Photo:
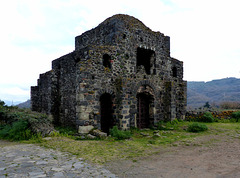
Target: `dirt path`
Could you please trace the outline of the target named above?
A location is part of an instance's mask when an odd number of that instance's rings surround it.
[[[106,165],[107,169],[114,173],[120,177],[165,177],[169,178],[173,177],[184,178],[194,178],[201,177],[205,178],[212,177],[227,177],[225,178],[234,177],[240,177],[240,136],[231,137],[233,136],[213,135],[200,138],[198,138],[189,144],[174,146],[166,148],[161,148],[160,153],[147,157],[142,158],[135,161],[131,160],[115,162],[111,162]]]
[[[0,177],[19,175],[27,177],[37,176],[44,177],[57,177],[61,174],[62,177],[74,176],[79,176],[80,171],[82,176],[84,171],[84,176],[101,177],[114,177],[115,175],[119,177],[165,177],[169,178],[174,177],[182,178],[215,177],[219,178],[224,177],[228,178],[235,177],[240,177],[240,134],[233,135],[221,134],[219,135],[213,135],[198,137],[194,140],[190,142],[184,142],[174,143],[175,146],[159,147],[157,150],[159,153],[146,157],[142,157],[137,159],[118,161],[108,163],[102,167],[92,166],[83,162],[74,156],[49,149],[47,149],[34,145],[27,145],[3,141],[0,141],[1,158],[0,163]],[[68,160],[69,165],[66,165],[66,160]]]

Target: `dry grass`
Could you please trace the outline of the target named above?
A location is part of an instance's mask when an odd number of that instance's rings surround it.
[[[54,137],[39,144],[46,147],[59,150],[64,152],[68,152],[78,156],[90,162],[99,164],[103,164],[110,161],[125,159],[131,159],[133,160],[137,158],[154,154],[161,150],[163,147],[183,145],[192,145],[198,138],[213,135],[235,135],[240,133],[240,123],[212,123],[206,124],[209,128],[209,130],[205,132],[201,133],[190,133],[184,130],[189,123],[185,122],[178,125],[178,129],[170,131],[159,131],[160,137],[153,136],[153,130],[139,131],[134,133],[131,139],[128,140],[116,141],[112,138],[109,138],[105,140],[75,140],[72,138],[60,136]],[[141,134],[142,132],[150,136],[144,136]],[[195,145],[198,146],[198,144]]]

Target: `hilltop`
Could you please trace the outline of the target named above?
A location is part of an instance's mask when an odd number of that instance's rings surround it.
[[[225,101],[239,102],[240,100],[240,79],[234,78],[226,78],[222,79],[214,80],[207,82],[187,82],[187,106],[193,108],[202,107],[207,101],[208,103],[217,105]]]

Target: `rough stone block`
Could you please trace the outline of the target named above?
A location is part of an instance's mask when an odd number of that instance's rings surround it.
[[[94,127],[90,125],[88,126],[79,126],[78,131],[78,133],[83,134],[88,134]]]
[[[93,130],[92,133],[93,135],[98,137],[101,138],[106,138],[107,137],[107,133],[101,132],[100,130],[96,129],[97,130]]]

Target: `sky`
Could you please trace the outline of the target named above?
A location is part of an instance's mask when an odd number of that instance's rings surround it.
[[[145,1],[141,0],[39,0],[9,0],[0,2],[0,77],[0,100],[19,101],[25,101],[30,98],[30,87],[37,85],[37,80],[40,74],[51,70],[51,61],[73,51],[74,51],[75,36],[81,35],[82,33],[95,27],[107,18],[117,14],[127,14],[133,16],[141,21],[148,27],[154,31],[159,31],[164,34],[171,37],[171,56],[179,60],[184,62],[184,80],[191,81],[207,81],[230,77],[240,78],[240,26],[239,22],[240,12],[239,8],[240,0],[149,0]]]

